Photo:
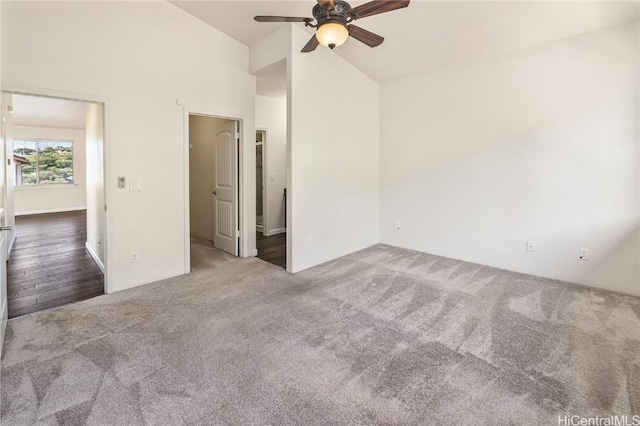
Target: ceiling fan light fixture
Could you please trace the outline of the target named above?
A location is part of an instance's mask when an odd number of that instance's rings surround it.
[[[317,4],[312,9],[313,18],[280,16],[255,16],[254,20],[261,22],[293,22],[304,23],[305,27],[316,28],[316,32],[302,49],[302,53],[314,52],[319,45],[333,49],[345,43],[347,38],[351,37],[370,47],[376,47],[383,43],[385,38],[358,26],[351,24],[355,20],[404,8],[409,5],[410,0],[371,0],[354,8],[345,0],[316,0]]]
[[[349,31],[344,24],[337,22],[328,22],[321,25],[316,32],[316,37],[319,43],[324,46],[332,49],[345,43],[345,42],[349,36]]]

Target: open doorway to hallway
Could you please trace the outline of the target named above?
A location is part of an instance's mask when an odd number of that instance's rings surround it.
[[[235,256],[239,255],[239,134],[239,121],[196,114],[189,114],[189,211],[191,251],[206,247],[213,247]],[[192,257],[191,269],[198,268],[194,261],[202,257]]]
[[[265,149],[266,135],[266,130],[257,130],[256,133],[256,209],[256,231],[260,233],[264,233],[265,199],[267,195],[265,188],[265,181],[266,167],[265,163],[266,155]]]
[[[6,225],[12,228],[8,235],[7,266],[7,302],[9,318],[30,314],[97,296],[105,293],[105,231],[104,168],[104,104],[31,95],[4,93],[3,100],[9,107],[4,115],[7,162],[5,172]]]
[[[286,64],[284,60],[256,72],[256,221],[256,233],[257,257],[286,269],[287,259],[287,217],[286,212],[287,198],[287,90]]]

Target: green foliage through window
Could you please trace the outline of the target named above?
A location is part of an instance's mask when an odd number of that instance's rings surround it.
[[[70,184],[74,183],[73,172],[73,142],[67,141],[18,140],[14,140],[14,148],[13,152],[16,169],[15,182],[15,186],[28,186],[58,184]]]

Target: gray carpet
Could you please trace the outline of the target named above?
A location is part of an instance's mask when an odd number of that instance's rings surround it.
[[[148,425],[301,424],[337,425],[350,424],[558,424],[558,414],[589,416],[640,414],[640,299],[410,251],[379,245],[292,276],[276,266],[254,259],[240,260],[203,245],[195,245],[193,274],[71,305],[54,311],[10,321],[2,368],[1,421],[3,425],[43,424]]]

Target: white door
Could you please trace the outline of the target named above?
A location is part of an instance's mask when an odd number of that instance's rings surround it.
[[[2,348],[4,340],[8,314],[7,291],[7,273],[6,269],[7,263],[7,244],[6,231],[0,231],[0,323],[0,355],[2,352]],[[5,196],[5,175],[6,163],[5,159],[6,155],[5,150],[6,131],[5,106],[2,104],[2,120],[0,132],[0,162],[3,168],[0,174],[0,227],[6,227]]]
[[[227,121],[222,126],[218,127],[214,142],[215,160],[214,187],[214,246],[233,255],[238,256],[238,240],[239,234],[238,225],[238,133],[236,129],[237,121]]]

